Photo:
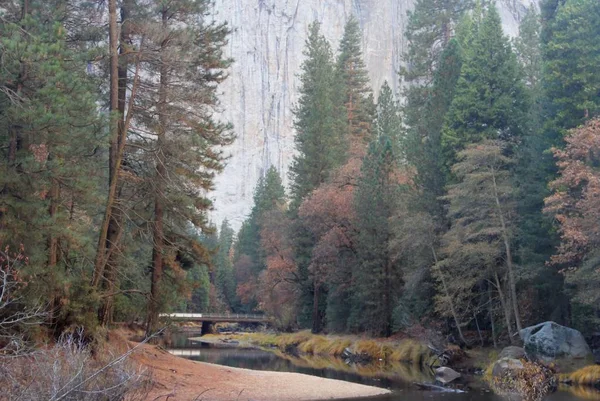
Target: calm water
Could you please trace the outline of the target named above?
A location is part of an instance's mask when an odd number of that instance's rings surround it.
[[[393,390],[392,394],[368,399],[370,401],[416,401],[420,400],[437,401],[500,401],[504,399],[482,388],[477,382],[471,383],[472,389],[465,393],[444,393],[419,390],[414,386],[413,382],[433,382],[432,372],[422,372],[411,366],[399,365],[393,367],[375,366],[364,367],[348,366],[337,360],[297,358],[260,350],[236,348],[225,348],[188,340],[191,335],[173,337],[173,342],[170,352],[179,356],[194,360],[227,366],[259,370],[299,373],[387,388]],[[585,400],[600,401],[600,393],[585,389],[581,389],[577,395],[571,392],[560,391],[548,397],[545,401],[578,401]],[[357,401],[365,398],[345,401]]]

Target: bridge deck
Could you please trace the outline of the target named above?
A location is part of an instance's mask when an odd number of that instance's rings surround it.
[[[233,322],[231,323],[240,322],[240,323],[247,322],[258,322],[256,323],[264,322],[268,322],[268,320],[264,315],[252,314],[217,314],[195,313],[163,313],[158,316],[163,319],[168,319],[172,321],[201,322],[211,322],[215,323],[220,322]]]

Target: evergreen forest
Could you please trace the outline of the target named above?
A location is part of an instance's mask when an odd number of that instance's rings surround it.
[[[359,20],[350,18],[336,44],[326,39],[319,21],[309,25],[299,77],[299,98],[293,110],[296,152],[286,178],[274,166],[264,171],[255,189],[252,209],[237,233],[228,221],[212,222],[210,193],[227,160],[227,148],[235,139],[235,128],[218,117],[220,86],[232,61],[225,54],[231,27],[211,15],[212,0],[6,0],[0,2],[0,349],[11,346],[5,338],[28,341],[83,329],[88,340],[116,322],[139,322],[149,336],[161,328],[160,312],[262,313],[269,317],[279,331],[309,329],[314,333],[356,333],[382,338],[416,327],[433,327],[459,344],[506,345],[514,342],[519,329],[550,320],[590,335],[600,330],[600,2],[596,0],[543,0],[524,14],[517,37],[506,36],[493,0],[416,0],[406,28],[407,48],[395,81],[373,89],[364,60]]]

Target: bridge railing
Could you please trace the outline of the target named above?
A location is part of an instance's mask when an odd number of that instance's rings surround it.
[[[268,320],[265,315],[257,314],[225,314],[203,313],[162,313],[158,316],[162,318],[183,319],[204,319],[208,320],[210,319],[229,320],[227,319],[236,320]]]

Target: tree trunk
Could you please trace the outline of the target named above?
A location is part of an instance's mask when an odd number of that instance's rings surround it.
[[[319,298],[320,286],[316,277],[313,282],[313,305],[312,322],[312,333],[315,334],[319,333],[321,330],[321,323],[319,307],[320,297]]]
[[[462,332],[462,331],[458,317],[458,315],[455,308],[454,303],[449,292],[443,271],[439,268],[438,268],[444,291],[449,304],[450,309],[458,331],[460,340],[466,345],[467,343]],[[438,262],[437,254],[434,247],[432,245],[431,249],[434,260],[436,266]]]
[[[153,236],[151,291],[150,303],[146,335],[149,336],[155,333],[158,329],[158,319],[161,297],[161,282],[163,273],[164,251],[165,240],[164,237],[164,209],[166,178],[165,155],[164,151],[167,122],[166,108],[167,102],[168,72],[168,59],[166,61],[165,50],[169,43],[165,40],[161,45],[160,54],[160,72],[158,94],[158,102],[157,107],[158,117],[155,176],[154,181],[154,213]],[[163,8],[162,15],[162,24],[163,30],[167,31],[167,11]]]
[[[22,147],[22,132],[21,134],[22,127],[18,125],[12,124],[8,127],[9,133],[9,146],[8,157],[9,165],[14,166],[16,163],[17,153]],[[11,89],[16,93],[18,98],[22,95],[24,81],[27,79],[27,67],[25,62],[20,62],[20,68],[19,75],[14,85]],[[21,12],[21,20],[24,20],[29,13],[29,0],[23,0]],[[21,26],[25,31],[25,26]]]
[[[385,283],[384,305],[384,309],[385,325],[383,335],[387,337],[391,336],[392,332],[392,320],[393,318],[391,297],[392,291],[391,273],[392,269],[391,262],[388,257],[386,262]]]
[[[494,348],[497,348],[497,342],[495,328],[495,321],[493,313],[493,310],[492,293],[491,287],[488,283],[489,310],[489,314],[491,326],[493,344]]]
[[[102,288],[106,295],[103,299],[99,314],[101,324],[105,326],[111,324],[114,306],[114,296],[118,286],[117,279],[118,259],[120,254],[119,249],[120,240],[122,235],[122,226],[124,218],[123,206],[120,202],[122,189],[122,184],[118,179],[119,170],[115,170],[116,192],[111,208],[107,234],[104,260],[105,265],[104,270]],[[130,20],[130,14],[133,7],[133,0],[124,0],[121,5],[120,13],[122,23],[119,42],[119,55],[117,72],[118,84],[117,90],[118,130],[118,137],[115,152],[120,160],[118,169],[120,169],[123,155],[127,132],[124,118],[125,114],[128,77],[129,58],[127,54],[132,31],[132,24]]]
[[[495,200],[501,224],[503,242],[505,247],[507,268],[508,268],[509,287],[511,298],[511,302],[515,318],[516,325],[519,332],[522,329],[520,315],[518,307],[518,300],[516,290],[516,281],[514,275],[514,270],[512,262],[512,257],[511,248],[506,225],[500,202],[497,186],[495,172],[494,168],[492,166],[492,177]]]
[[[507,303],[503,293],[497,273],[494,273],[495,282],[498,291],[501,304],[505,317],[509,339],[510,344],[513,344],[511,317],[512,313],[511,312],[510,307]]]
[[[55,269],[58,263],[58,239],[51,229],[47,239],[48,253],[47,267],[49,268],[51,277],[56,277],[54,269]],[[50,220],[52,220],[56,214],[58,209],[58,200],[60,193],[59,183],[53,178],[51,181],[51,187],[48,195],[50,203],[48,209]],[[48,320],[51,326],[54,326],[56,322],[60,303],[59,297],[56,290],[55,281],[52,280],[51,288],[52,294],[50,297],[50,304]]]
[[[119,130],[120,125],[119,122],[123,117],[119,113],[119,47],[117,13],[117,0],[108,0],[109,24],[110,79],[110,129],[109,152],[109,189],[107,198],[104,218],[101,226],[97,248],[93,275],[91,285],[97,289],[104,274],[106,263],[107,255],[111,246],[108,240],[108,236],[115,204],[117,192],[118,172],[120,168],[121,160],[122,156],[119,151],[119,143],[121,134]]]

